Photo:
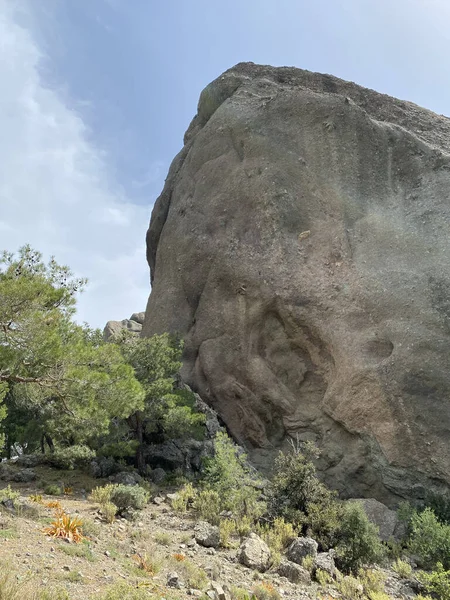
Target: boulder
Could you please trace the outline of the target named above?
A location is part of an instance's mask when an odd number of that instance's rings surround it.
[[[196,542],[200,545],[209,548],[218,548],[220,544],[220,535],[219,528],[207,522],[203,521],[199,521],[196,525],[194,529],[194,534]]]
[[[336,578],[336,568],[334,560],[334,552],[332,549],[331,551],[318,553],[314,560],[313,571],[321,570],[329,574],[332,578]]]
[[[157,485],[163,482],[166,478],[167,475],[164,469],[163,469],[159,467],[154,469],[150,472],[149,479]]]
[[[124,471],[117,473],[113,478],[112,476],[112,481],[117,484],[129,485],[133,486],[138,484],[142,481],[142,477],[135,471]]]
[[[302,564],[303,559],[309,556],[316,558],[317,554],[318,546],[317,542],[313,539],[309,537],[301,537],[294,539],[288,548],[287,553],[287,558],[291,561],[298,564]]]
[[[278,566],[277,573],[281,576],[285,577],[293,583],[299,583],[307,585],[311,583],[311,577],[309,572],[304,568],[298,564],[288,560],[282,560]]]
[[[185,135],[185,145],[171,166],[164,189],[155,204],[147,236],[147,252],[152,284],[142,334],[176,332],[185,339],[182,378],[217,412],[237,442],[245,444],[254,463],[265,470],[291,437],[314,440],[322,451],[318,466],[326,483],[338,490],[342,497],[372,497],[389,504],[403,497],[416,498],[450,484],[450,412],[447,405],[450,394],[450,288],[448,231],[450,227],[450,119],[413,105],[333,77],[298,69],[241,63],[214,80],[201,94],[197,114]]]
[[[385,505],[373,498],[351,500],[351,502],[355,501],[361,503],[367,515],[368,519],[378,527],[380,537],[383,541],[387,541],[390,539],[400,539],[405,532],[404,524],[398,518],[396,511],[390,509]]]
[[[264,572],[270,567],[271,554],[270,550],[266,543],[258,536],[254,533],[251,533],[243,542],[240,548],[239,557],[239,562],[249,568]]]
[[[145,316],[145,313],[134,313],[130,319],[125,319],[121,321],[109,321],[107,322],[103,331],[103,337],[105,341],[107,341],[119,334],[123,330],[125,330],[140,336]]]

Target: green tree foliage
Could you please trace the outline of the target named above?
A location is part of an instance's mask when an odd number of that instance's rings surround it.
[[[208,460],[205,467],[204,481],[207,488],[217,493],[221,503],[221,510],[231,510],[236,517],[248,517],[255,519],[262,514],[264,507],[258,500],[261,492],[258,488],[260,483],[248,466],[245,454],[240,451],[226,433],[218,432],[214,441],[215,451],[214,457]]]
[[[128,419],[128,423],[138,443],[136,455],[138,467],[142,472],[145,468],[144,459],[144,444],[147,442],[195,436],[205,419],[204,414],[196,413],[193,409],[193,394],[184,390],[178,390],[175,385],[177,374],[181,366],[182,343],[167,334],[155,335],[150,338],[140,338],[123,330],[114,340],[120,347],[127,363],[133,366],[137,380],[141,383],[144,393],[144,401],[143,408],[135,413]]]
[[[382,560],[385,554],[384,548],[380,540],[378,529],[374,524],[370,522],[361,504],[353,502],[345,505],[338,534],[338,542],[336,548],[336,561],[340,569],[345,572],[351,572],[356,573],[362,566],[378,563]]]
[[[419,580],[424,585],[426,592],[441,600],[448,600],[450,597],[450,570],[445,570],[442,563],[438,562],[436,565],[434,570],[430,573],[423,572],[419,573]]]
[[[133,368],[125,361],[119,348],[112,344],[103,344],[98,333],[74,323],[75,295],[83,289],[86,280],[74,278],[68,267],[58,265],[53,257],[47,265],[42,260],[42,255],[25,245],[16,256],[5,252],[0,261],[0,377],[1,391],[11,416],[5,430],[9,436],[8,445],[14,441],[14,436],[27,430],[27,424],[34,423],[35,431],[57,439],[80,443],[90,436],[107,430],[112,417],[126,417],[143,404],[143,389],[134,376]],[[19,422],[12,421],[15,416]]]
[[[444,569],[450,569],[450,525],[441,523],[430,508],[426,508],[423,512],[413,514],[411,521],[411,532],[408,544],[409,550],[414,554],[420,557],[424,567],[429,568],[434,568],[440,562]]]

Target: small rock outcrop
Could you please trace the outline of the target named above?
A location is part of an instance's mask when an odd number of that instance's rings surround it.
[[[254,533],[251,533],[243,542],[240,548],[239,557],[239,562],[244,565],[252,569],[255,569],[261,572],[265,572],[269,568],[271,559],[271,553],[269,548],[265,542],[260,537]]]
[[[308,557],[317,558],[318,543],[313,539],[308,537],[301,537],[295,539],[288,548],[287,553],[287,558],[291,561],[298,564],[302,564],[304,558]]]
[[[278,567],[277,572],[280,576],[286,577],[287,579],[293,583],[299,583],[307,585],[311,583],[311,577],[309,572],[304,568],[298,564],[291,561],[282,559]]]
[[[373,498],[368,498],[366,499],[354,499],[353,501],[358,502],[362,505],[369,520],[378,527],[380,537],[383,541],[387,541],[391,539],[399,539],[405,535],[405,526],[400,520],[395,510],[392,510],[380,502]]]
[[[275,454],[292,437],[314,440],[322,451],[318,466],[326,482],[346,497],[372,497],[389,504],[403,498],[420,498],[450,484],[450,368],[450,243],[450,120],[419,107],[330,76],[292,68],[278,68],[243,62],[223,74],[201,93],[197,114],[185,135],[185,145],[170,167],[164,190],[154,206],[147,238],[147,253],[153,282],[142,335],[175,331],[185,339],[183,378],[217,412],[237,441],[246,447],[254,464],[268,469]]]
[[[145,317],[144,311],[139,313],[134,313],[129,319],[125,319],[121,321],[108,321],[105,326],[103,333],[104,340],[107,341],[119,333],[123,330],[126,330],[136,334],[136,335],[140,335],[141,333]]]
[[[196,542],[200,545],[209,548],[218,548],[220,544],[220,535],[219,528],[207,522],[203,521],[199,521],[196,525],[194,529],[194,534]]]

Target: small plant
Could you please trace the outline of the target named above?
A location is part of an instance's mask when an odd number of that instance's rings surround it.
[[[182,562],[185,561],[186,557],[184,554],[179,553],[175,553],[171,556],[178,562]]]
[[[338,590],[346,600],[358,600],[363,598],[363,587],[359,580],[352,576],[344,576],[337,584],[336,586]]]
[[[34,503],[43,504],[43,498],[41,494],[35,494],[29,496],[29,500]]]
[[[101,505],[111,501],[111,496],[114,488],[114,484],[109,484],[104,486],[98,486],[93,489],[89,497],[90,500],[96,503]]]
[[[320,585],[324,587],[329,584],[332,583],[333,579],[330,574],[326,571],[321,569],[317,569],[315,575],[315,577],[317,581]]]
[[[136,554],[132,556],[133,561],[137,564],[138,568],[143,571],[152,576],[156,574],[159,570],[159,564],[157,561],[153,560],[149,557],[147,553],[142,554]]]
[[[420,581],[424,586],[427,593],[435,595],[440,600],[448,600],[450,597],[450,570],[445,570],[442,563],[438,562],[434,570],[429,573],[421,572],[418,577]]]
[[[404,561],[399,558],[392,565],[392,569],[403,579],[409,579],[412,575],[413,570],[411,566],[408,562]]]
[[[47,495],[61,495],[61,489],[58,485],[54,484],[47,484],[44,488],[44,493]]]
[[[168,546],[170,543],[171,538],[170,537],[167,533],[163,532],[159,532],[155,534],[155,541],[159,544],[163,546]]]
[[[91,546],[88,541],[84,538],[83,543],[79,544],[59,544],[58,549],[68,556],[74,556],[79,558],[83,558],[93,563],[96,559],[95,555],[93,554]]]
[[[74,491],[72,487],[68,486],[66,488],[65,486],[63,491],[64,495],[69,496],[73,495]]]
[[[359,569],[358,574],[358,578],[362,585],[365,593],[371,599],[371,594],[384,593],[384,588],[386,577],[381,571],[373,569]]]
[[[147,600],[151,597],[146,589],[142,587],[136,587],[136,585],[122,582],[112,586],[104,593],[100,596],[96,596],[95,600]]]
[[[230,592],[231,600],[251,600],[251,596],[250,592],[242,588],[236,587],[237,586],[232,586]]]
[[[297,537],[296,531],[294,527],[291,523],[287,523],[281,516],[274,519],[272,524],[261,525],[257,526],[256,531],[264,540],[271,549],[276,551],[281,552]]]
[[[232,535],[236,532],[236,524],[234,520],[229,519],[225,519],[219,523],[220,543],[223,548],[228,548],[231,546],[230,539]]]
[[[115,520],[116,515],[118,511],[118,510],[117,506],[113,503],[111,502],[107,502],[101,505],[101,512],[107,523],[113,523]]]
[[[308,571],[310,574],[313,570],[315,564],[314,557],[310,555],[308,555],[302,559],[302,567]]]
[[[73,583],[79,583],[83,581],[83,577],[81,573],[77,571],[72,570],[67,573],[65,577],[69,581]]]
[[[253,589],[253,596],[258,600],[280,600],[280,594],[271,583],[267,581],[264,581],[255,585]]]
[[[82,532],[83,521],[77,517],[72,517],[61,510],[57,514],[54,520],[49,526],[42,531],[51,537],[58,538],[67,539],[73,542],[78,543],[84,539]]]
[[[205,571],[197,566],[193,562],[186,558],[183,562],[177,563],[177,571],[181,572],[187,582],[189,587],[195,589],[199,590],[203,590],[208,583],[208,578]]]
[[[196,490],[191,483],[186,483],[180,490],[172,501],[172,508],[177,512],[186,513],[189,507],[192,506],[196,498],[197,494]]]
[[[12,489],[10,485],[7,486],[7,487],[1,490],[0,491],[0,502],[12,501],[11,502],[15,505],[13,506],[18,507],[20,494]]]
[[[214,525],[218,525],[220,521],[221,501],[218,493],[214,490],[207,489],[200,492],[194,502],[194,508],[198,514],[199,518],[208,522]]]
[[[54,509],[59,511],[62,510],[62,507],[59,501],[55,500],[52,500],[43,504],[48,508]]]
[[[253,519],[247,516],[242,516],[236,520],[236,531],[239,536],[241,540],[246,537],[251,533],[253,526]]]

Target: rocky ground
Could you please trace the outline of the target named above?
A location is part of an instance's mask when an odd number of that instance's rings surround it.
[[[320,586],[317,582],[293,583],[273,570],[262,573],[239,563],[239,540],[232,540],[232,547],[226,549],[203,546],[197,542],[202,536],[192,513],[178,514],[170,506],[174,488],[154,488],[150,502],[133,520],[118,518],[112,525],[105,522],[96,504],[89,500],[89,490],[105,482],[74,471],[64,472],[39,467],[35,469],[38,479],[29,483],[11,483],[11,488],[19,492],[21,508],[15,512],[3,504],[0,509],[0,567],[2,572],[12,572],[18,581],[32,582],[34,589],[50,590],[59,589],[67,590],[70,599],[85,600],[101,597],[109,588],[125,582],[132,588],[140,588],[164,598],[199,597],[206,593],[211,600],[242,599],[242,593],[238,588],[251,594],[258,587],[267,593],[267,600],[273,600],[278,597],[320,599],[341,596],[333,585]],[[66,513],[79,516],[84,524],[85,541],[77,544],[49,537],[43,531],[53,518],[54,510],[50,504],[59,501]],[[406,598],[415,596],[410,585],[390,570],[386,575],[385,591],[393,598]],[[63,484],[67,491],[66,495],[50,496],[42,493],[43,482]],[[6,487],[7,483],[1,482],[0,488]]]

